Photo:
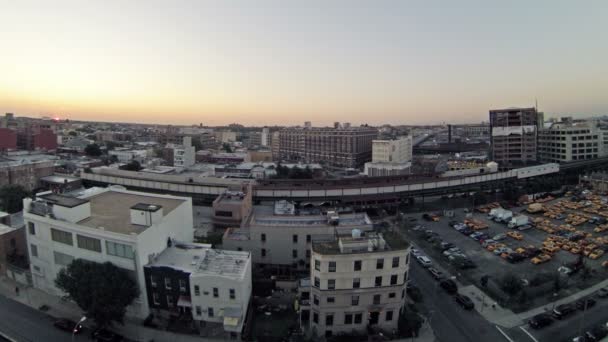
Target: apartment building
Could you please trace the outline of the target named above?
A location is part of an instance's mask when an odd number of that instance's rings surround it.
[[[492,160],[503,166],[509,166],[524,165],[537,162],[538,158],[537,152],[537,139],[539,131],[543,126],[543,114],[538,112],[535,108],[509,108],[507,109],[489,110],[490,124],[491,148]]]
[[[25,156],[21,159],[19,155],[8,157],[0,157],[0,187],[6,185],[22,185],[26,190],[30,191],[36,188],[40,185],[40,179],[53,174],[55,167],[55,160],[45,160],[42,155],[40,159],[31,158],[27,158],[31,156]]]
[[[193,166],[196,162],[195,158],[196,154],[195,148],[192,144],[192,138],[188,136],[183,138],[183,144],[173,147],[173,165],[179,173],[186,168]]]
[[[240,228],[228,228],[223,236],[222,247],[231,250],[241,250],[251,252],[254,266],[264,269],[268,269],[275,273],[288,275],[295,271],[302,271],[308,269],[310,265],[311,245],[314,238],[338,235],[349,235],[354,228],[364,232],[373,231],[373,225],[366,213],[357,213],[339,214],[332,211],[319,215],[302,215],[278,214],[265,208],[257,207],[252,212],[245,220]]]
[[[347,123],[335,123],[333,127],[313,127],[308,124],[303,127],[297,127],[285,128],[279,131],[279,155],[281,160],[309,163],[326,163],[330,166],[344,168],[357,168],[361,167],[372,158],[372,140],[377,138],[378,132],[376,128],[366,126],[354,127]]]
[[[193,219],[191,198],[152,194],[124,190],[119,187],[110,187],[105,189],[93,188],[77,198],[49,192],[38,194],[34,200],[28,198],[24,199],[24,217],[30,265],[34,287],[53,295],[61,296],[62,292],[56,287],[54,282],[59,271],[78,258],[96,262],[109,262],[128,271],[139,286],[140,296],[127,310],[127,315],[144,318],[149,314],[149,305],[146,293],[143,265],[147,264],[166,248],[170,240],[191,241],[193,237]]]
[[[235,339],[240,338],[246,318],[251,298],[252,286],[251,258],[249,252],[233,251],[211,249],[212,245],[180,242],[173,241],[168,247],[144,267],[148,301],[154,313],[161,316],[176,315],[192,319],[194,329],[211,329],[215,327],[222,327],[224,331],[224,339]]]
[[[538,145],[539,155],[541,162],[556,162],[560,163],[602,157],[608,155],[608,127],[602,127],[599,121],[591,120],[581,120],[575,121],[570,118],[563,118],[560,122],[550,123],[544,130],[540,131],[538,139]]]
[[[399,314],[405,303],[406,284],[408,279],[410,245],[396,233],[369,233],[365,235],[354,229],[351,236],[344,236],[325,241],[313,241],[312,248],[310,277],[310,287],[300,288],[300,293],[308,295],[309,301],[302,301],[300,317],[301,325],[318,336],[328,337],[339,333],[356,331],[365,332],[369,327],[391,332],[397,329]]]
[[[412,150],[412,136],[403,136],[396,139],[386,140],[372,140],[372,161],[365,164],[364,173],[369,176],[385,176],[409,174],[411,168]]]
[[[251,187],[244,187],[237,190],[228,190],[219,195],[213,202],[212,206],[213,210],[213,215],[212,217],[214,225],[219,228],[236,227],[240,227],[244,219],[250,215],[252,208],[252,191]]]

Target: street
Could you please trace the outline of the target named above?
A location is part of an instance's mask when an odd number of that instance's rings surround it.
[[[19,342],[36,342],[47,341],[68,342],[72,341],[70,333],[59,330],[53,326],[53,319],[41,312],[0,295],[0,306],[3,310],[0,310],[0,331]],[[76,337],[73,341],[89,341],[86,330],[82,335]]]

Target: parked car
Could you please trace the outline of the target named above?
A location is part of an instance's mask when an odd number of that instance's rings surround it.
[[[452,220],[451,219],[448,223],[449,226],[452,227],[454,227],[457,223],[458,225],[458,221]]]
[[[82,324],[78,324],[75,322],[71,320],[64,318],[63,318],[56,320],[53,324],[56,328],[72,333],[77,334],[81,333],[83,328]]]
[[[486,248],[490,245],[495,244],[498,242],[492,239],[488,239],[490,240],[484,240],[482,244],[480,245],[484,248]]]
[[[454,247],[454,244],[449,242],[442,242],[440,245],[440,247],[442,251],[445,250],[449,249]]]
[[[552,324],[553,320],[551,316],[547,313],[543,313],[533,317],[528,321],[528,325],[532,328],[537,329],[539,329]]]
[[[94,331],[92,335],[93,340],[97,342],[120,342],[124,340],[124,337],[116,333],[106,329],[99,329],[95,331]]]
[[[432,266],[432,262],[428,257],[423,255],[420,255],[416,257],[416,258],[421,265],[426,268]]]
[[[608,297],[608,287],[604,287],[597,291],[597,296],[600,298],[604,298]]]
[[[415,248],[412,248],[411,250],[411,254],[415,257],[419,256],[420,254],[421,256],[421,251]]]
[[[505,239],[506,239],[507,235],[504,233],[500,233],[496,235],[492,238],[495,241],[501,241]]]
[[[525,231],[533,228],[532,227],[530,224],[525,224],[527,225],[523,225],[517,228],[518,231]]]
[[[429,267],[428,270],[431,275],[432,275],[434,279],[439,280],[443,278],[443,273],[435,268],[433,267]]]
[[[467,227],[466,227],[460,231],[463,234],[468,236],[472,234],[474,232],[471,228]]]
[[[511,263],[517,263],[522,261],[526,259],[527,258],[523,255],[518,253],[510,253],[506,258],[507,261]]]
[[[567,304],[562,304],[555,307],[553,311],[553,317],[561,320],[569,315],[574,313],[576,310],[575,306],[569,303]]]
[[[440,282],[440,286],[449,294],[453,294],[457,293],[458,288],[456,283],[453,280],[449,279],[445,279],[447,280],[443,280]]]
[[[474,309],[474,304],[472,301],[468,296],[460,294],[457,293],[454,297],[455,301],[462,307],[466,310],[470,310]]]
[[[584,310],[588,309],[592,307],[596,304],[596,301],[594,299],[590,298],[587,298],[583,299],[579,299],[576,303],[576,307],[580,310]]]

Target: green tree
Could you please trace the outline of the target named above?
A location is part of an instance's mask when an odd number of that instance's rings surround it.
[[[63,291],[84,311],[86,316],[92,319],[100,327],[107,327],[113,322],[122,323],[127,307],[139,296],[139,291],[135,282],[129,275],[127,271],[108,262],[101,264],[80,259],[76,259],[69,265],[60,271],[55,281],[56,286]]]
[[[224,143],[222,148],[223,148],[225,152],[232,153],[233,151],[230,145],[231,144],[225,143]]]
[[[512,273],[508,273],[503,276],[500,286],[503,292],[504,292],[511,297],[519,293],[523,288],[522,282],[517,276]]]
[[[11,214],[21,211],[23,208],[23,199],[29,195],[29,193],[23,186],[16,184],[11,185],[5,185],[0,188],[0,199],[2,207],[2,210]]]
[[[404,307],[399,316],[398,325],[399,335],[402,337],[411,337],[418,336],[418,333],[422,325],[423,320],[417,313],[412,310],[405,308]]]
[[[110,151],[115,149],[118,145],[117,143],[111,141],[107,141],[105,144],[106,148],[106,153]]]
[[[135,160],[131,160],[129,163],[119,167],[121,170],[134,171],[138,171],[142,169],[142,168],[139,162]]]
[[[68,135],[76,137],[78,134],[76,131],[72,131],[68,132]]]
[[[84,151],[86,155],[93,157],[99,157],[102,153],[101,149],[100,148],[97,144],[90,144],[86,146]]]

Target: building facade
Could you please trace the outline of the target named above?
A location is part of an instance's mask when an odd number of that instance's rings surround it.
[[[192,144],[192,138],[188,136],[183,138],[183,144],[178,146],[174,147],[173,156],[173,166],[177,168],[175,169],[179,172],[183,171],[184,169],[192,166],[195,164],[196,160],[195,161],[196,153],[195,148]]]
[[[372,161],[364,164],[364,174],[368,176],[389,176],[409,174],[411,169],[412,149],[412,136],[403,136],[396,139],[386,140],[372,140]]]
[[[538,158],[537,143],[537,139],[539,131],[543,126],[543,115],[534,108],[507,108],[509,109],[489,110],[490,124],[491,148],[492,160],[503,166],[511,166],[524,165],[537,162]]]
[[[361,167],[372,158],[372,140],[376,138],[378,134],[377,129],[365,126],[352,127],[348,124],[342,124],[336,123],[333,128],[323,128],[307,126],[286,128],[279,131],[279,155],[281,160],[309,163],[326,163],[330,166],[345,168],[357,168]]]
[[[311,260],[309,301],[302,303],[300,319],[303,327],[319,336],[329,337],[336,334],[355,331],[366,332],[368,328],[377,328],[381,330],[392,332],[396,330],[400,312],[405,303],[406,284],[408,279],[410,246],[396,233],[378,234],[373,232],[362,237],[358,231],[354,231],[350,237],[341,237],[327,241],[313,242]],[[304,294],[307,290],[300,288]]]
[[[143,266],[164,250],[171,239],[182,241],[191,241],[193,237],[193,222],[191,198],[133,192],[114,187],[85,192],[81,197],[70,197],[49,192],[37,195],[35,200],[24,198],[24,216],[30,264],[34,287],[50,294],[60,296],[64,294],[54,284],[59,271],[78,258],[100,263],[109,262],[127,271],[134,279],[140,290],[140,295],[126,311],[129,315],[141,318],[147,317],[149,313],[149,305],[146,294]]]
[[[213,202],[212,206],[213,210],[213,215],[212,217],[214,225],[219,228],[240,227],[243,220],[250,215],[252,208],[252,191],[250,186],[237,191],[231,190],[226,191],[218,196]]]
[[[539,133],[538,144],[539,155],[541,162],[555,162],[559,163],[603,157],[608,154],[608,127],[602,127],[598,121],[574,121],[570,118],[562,118],[562,121],[551,124]]]
[[[13,157],[13,159],[4,160],[0,158],[0,187],[6,185],[22,185],[26,190],[30,191],[36,188],[40,185],[40,179],[53,174],[55,167],[55,162],[51,160],[33,161],[18,161],[18,157]]]

